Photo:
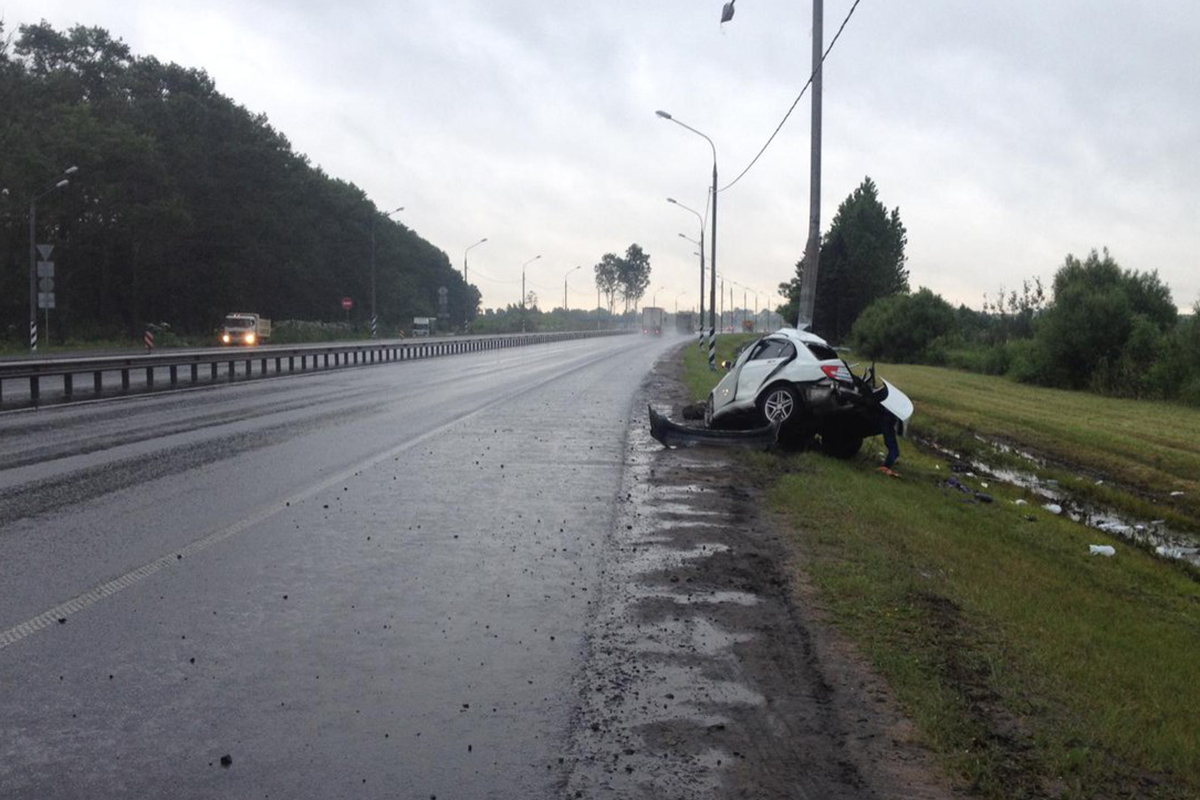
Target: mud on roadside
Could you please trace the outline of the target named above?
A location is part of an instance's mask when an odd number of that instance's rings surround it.
[[[605,554],[600,600],[589,627],[587,660],[578,680],[578,708],[573,721],[571,769],[563,788],[568,798],[961,798],[914,738],[886,687],[823,620],[808,591],[793,582],[795,556],[782,532],[762,512],[761,489],[724,451],[708,449],[665,450],[649,436],[645,410],[647,401],[676,415],[689,400],[681,384],[677,349],[660,361],[632,408],[620,510]]]

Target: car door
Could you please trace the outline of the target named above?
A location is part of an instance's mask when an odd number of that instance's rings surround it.
[[[734,401],[740,405],[752,404],[763,386],[779,369],[783,365],[794,358],[796,353],[794,346],[785,339],[767,338],[760,342],[761,347],[752,352],[738,374]]]
[[[729,371],[720,381],[711,394],[712,405],[714,413],[719,413],[732,405],[735,398],[735,393],[740,373],[749,359],[764,346],[767,340],[763,338],[753,343],[743,350]]]

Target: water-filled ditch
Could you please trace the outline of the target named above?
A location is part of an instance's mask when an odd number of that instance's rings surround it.
[[[978,454],[963,455],[930,439],[918,439],[921,445],[932,449],[962,468],[969,468],[967,474],[1017,486],[1044,500],[1043,507],[1066,516],[1075,521],[1145,547],[1164,558],[1182,560],[1200,568],[1200,538],[1188,533],[1172,530],[1162,519],[1150,520],[1136,519],[1125,513],[1074,497],[1055,480],[1040,478],[1034,470],[1047,466],[1043,459],[1005,444],[975,436],[981,444],[1012,461],[1013,457],[1029,464],[1029,469],[994,466]]]

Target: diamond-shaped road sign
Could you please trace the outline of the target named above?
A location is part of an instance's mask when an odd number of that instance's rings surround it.
[[[39,253],[43,260],[48,260],[54,248],[55,245],[39,244],[35,246],[38,253]]]

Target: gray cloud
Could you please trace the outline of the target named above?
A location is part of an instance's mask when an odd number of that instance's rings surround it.
[[[695,304],[696,260],[678,232],[694,235],[695,219],[664,202],[668,195],[701,209],[711,164],[706,143],[653,115],[661,107],[709,134],[717,144],[723,178],[732,179],[758,150],[808,76],[810,23],[808,4],[791,0],[743,0],[732,24],[717,25],[721,0],[614,0],[608,3],[464,0],[360,2],[351,7],[312,2],[106,3],[90,0],[0,0],[8,26],[45,18],[60,28],[76,23],[104,26],[139,52],[208,70],[222,92],[261,113],[327,172],[362,186],[382,207],[407,206],[401,219],[461,262],[463,248],[486,235],[490,243],[471,252],[472,274],[489,306],[517,301],[521,262],[541,253],[529,276],[546,300],[559,297],[564,272],[636,241],[651,252],[660,304]],[[823,222],[868,173],[908,225],[912,281],[977,307],[981,295],[1035,274],[1049,279],[1065,255],[1107,245],[1124,267],[1159,271],[1183,307],[1200,299],[1199,155],[1200,105],[1195,98],[1200,7],[1178,0],[1147,6],[1132,1],[930,0],[918,3],[863,0],[827,65]],[[766,295],[790,276],[805,239],[808,185],[808,106],[805,100],[760,164],[720,199],[720,270]],[[827,44],[852,0],[826,0]],[[574,274],[573,306],[595,303],[589,278]]]

